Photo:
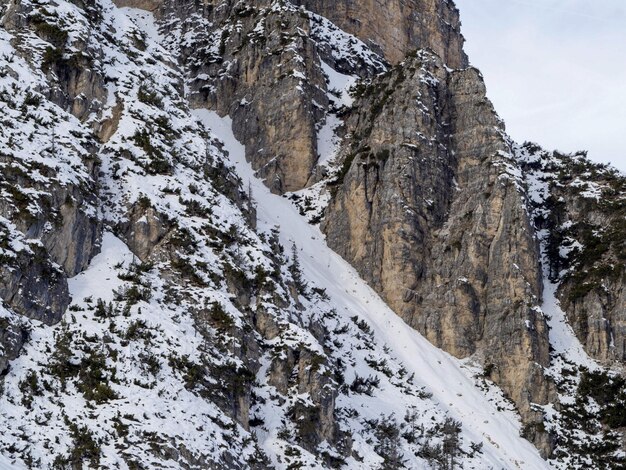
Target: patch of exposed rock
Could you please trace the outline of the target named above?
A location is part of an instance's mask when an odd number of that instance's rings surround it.
[[[432,49],[450,68],[466,68],[469,60],[463,50],[463,38],[460,32],[459,12],[452,2],[433,0],[391,0],[382,4],[375,0],[358,1],[348,0],[339,2],[331,0],[295,0],[296,4],[303,5],[308,9],[326,17],[345,31],[358,37],[393,64],[403,61],[408,52],[418,49]]]

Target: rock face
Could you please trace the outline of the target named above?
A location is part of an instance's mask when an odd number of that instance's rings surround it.
[[[4,376],[9,368],[10,362],[18,357],[24,344],[28,338],[28,331],[20,322],[13,318],[3,316],[0,317],[0,376]]]
[[[535,223],[541,230],[550,279],[559,284],[557,295],[577,336],[590,355],[606,364],[623,363],[626,358],[626,309],[624,266],[626,232],[624,203],[626,199],[626,178],[614,169],[590,162],[583,151],[572,156],[546,151],[533,144],[526,144],[518,150],[522,167],[531,186]]]
[[[29,318],[41,321],[49,325],[59,322],[70,302],[66,279],[63,272],[52,264],[43,248],[34,246],[30,249],[21,251],[10,259],[2,258],[3,262],[0,268],[0,296],[13,311]]]
[[[70,303],[66,275],[62,269],[51,260],[48,253],[39,241],[27,240],[21,232],[7,220],[0,217],[0,378],[6,373],[10,361],[17,358],[29,336],[29,329],[22,317],[33,319],[52,326],[60,320]]]
[[[366,366],[370,350],[386,365],[387,389],[408,394],[413,404],[422,402],[422,390],[400,373],[401,367],[379,344],[374,347],[350,320],[338,317],[323,294],[301,281],[294,261],[285,256],[276,234],[256,232],[255,208],[242,183],[226,162],[223,148],[190,113],[187,91],[194,106],[211,106],[234,117],[233,129],[254,151],[266,147],[280,158],[252,154],[263,175],[280,175],[273,187],[277,192],[306,185],[317,159],[317,124],[329,103],[316,42],[308,35],[309,17],[292,6],[280,9],[275,2],[248,8],[237,1],[225,10],[174,1],[160,6],[182,12],[191,7],[216,24],[179,58],[199,79],[187,81],[170,52],[110,3],[37,5],[14,1],[3,17],[2,47],[12,53],[0,56],[0,94],[4,120],[0,129],[0,298],[0,372],[8,391],[0,400],[16,400],[17,412],[26,416],[38,400],[62,438],[49,450],[47,427],[35,425],[27,437],[21,429],[8,430],[11,413],[0,405],[0,452],[22,460],[31,458],[10,446],[15,438],[31,442],[38,466],[76,466],[160,466],[169,459],[184,468],[267,468],[270,462],[254,441],[253,427],[277,435],[276,418],[285,429],[277,456],[299,467],[302,452],[327,466],[338,466],[351,455],[351,432],[358,417],[347,381]],[[126,397],[143,395],[152,393],[161,407],[150,430],[121,422],[133,418],[119,407]],[[76,397],[100,411],[68,417],[63,407],[51,402],[52,393]],[[191,439],[159,421],[176,422],[189,412]],[[41,321],[50,327],[37,328],[35,341],[29,341],[20,317]],[[196,46],[210,46],[214,33],[224,38],[224,50],[215,55]],[[114,436],[127,443],[113,451],[99,449]],[[355,338],[345,344],[335,339],[334,329]],[[68,278],[78,274],[78,280],[70,300]],[[103,244],[104,250],[90,273],[88,266]],[[123,360],[133,371],[115,375]],[[102,420],[99,412],[114,412],[116,419]],[[122,5],[145,8],[158,5],[130,2]],[[363,387],[369,397],[378,393],[372,384]],[[382,63],[360,66],[366,74]],[[214,83],[218,92],[209,92],[201,85]],[[216,73],[211,79],[200,79],[201,72]],[[8,361],[22,361],[12,372]],[[246,121],[263,118],[255,128]],[[255,32],[260,20],[268,29]],[[335,402],[343,397],[342,414]],[[189,411],[178,411],[181,401]]]
[[[191,77],[192,105],[218,110],[219,114],[232,116],[236,137],[246,145],[247,157],[272,190],[279,193],[299,190],[312,183],[311,177],[318,159],[317,133],[329,108],[327,84],[322,69],[322,61],[336,64],[328,50],[319,46],[310,27],[316,23],[312,15],[287,4],[278,7],[276,2],[228,3],[217,9],[207,7],[200,12],[189,4],[169,1],[160,8],[161,15],[168,18],[173,15],[188,19],[183,24],[183,31],[194,31],[193,47],[181,49]],[[451,68],[466,68],[468,61],[462,49],[463,40],[459,30],[458,10],[450,3],[434,1],[415,2],[393,1],[381,16],[377,2],[356,3],[352,2],[294,2],[334,21],[339,27],[363,40],[389,62],[397,63],[410,51],[419,48],[430,48],[439,53]],[[352,65],[345,73],[371,74],[372,67]]]
[[[207,8],[202,17],[183,23],[185,30],[194,31],[194,41],[190,48],[182,48],[183,59],[188,65],[188,72],[191,77],[191,102],[193,106],[214,109],[221,115],[231,115],[236,137],[246,145],[247,157],[273,190],[280,193],[300,189],[306,185],[317,160],[317,142],[316,125],[323,117],[328,105],[325,80],[321,70],[320,58],[308,33],[310,28],[307,16],[292,8],[278,8],[271,2],[256,2],[252,4],[233,2],[219,9]],[[164,16],[184,14],[179,2],[166,2],[163,8]]]
[[[398,314],[439,347],[459,357],[477,356],[491,370],[491,378],[507,392],[529,422],[542,419],[531,411],[531,403],[546,404],[551,398],[550,383],[542,371],[550,362],[547,324],[538,312],[541,296],[542,277],[539,264],[538,245],[524,203],[524,196],[514,176],[506,171],[511,162],[511,149],[498,118],[485,95],[483,80],[474,68],[448,73],[438,57],[422,52],[363,89],[346,124],[348,146],[344,150],[345,163],[322,225],[331,247],[353,264]]]
[[[3,195],[0,200],[1,256],[5,261],[0,268],[2,280],[0,295],[11,308],[22,315],[51,324],[58,322],[70,302],[66,279],[84,270],[97,250],[102,225],[96,218],[97,205],[95,151],[92,137],[80,126],[77,117],[70,115],[58,116],[59,105],[81,117],[98,105],[97,97],[106,96],[102,89],[103,83],[91,72],[78,72],[79,65],[70,66],[68,61],[51,59],[66,46],[67,34],[53,25],[51,18],[33,12],[33,5],[17,2],[11,4],[2,19],[2,26],[7,31],[21,31],[25,28],[31,28],[36,37],[51,44],[41,58],[41,71],[32,75],[26,74],[27,64],[22,57],[24,42],[15,41],[14,61],[3,69],[4,84],[3,99],[5,103],[0,144],[3,150],[0,154],[0,189]],[[50,80],[45,80],[44,71],[49,74]]]
[[[136,8],[152,12],[157,11],[159,7],[161,7],[163,3],[163,0],[114,0],[115,5],[121,8],[125,7]]]
[[[580,278],[575,280],[569,280],[563,283],[561,288],[562,304],[578,337],[585,346],[586,351],[593,357],[608,365],[614,365],[621,366],[626,360],[626,317],[623,313],[626,309],[626,298],[624,273],[611,273],[604,278],[605,282],[596,290],[590,290],[587,294],[580,296]],[[585,285],[584,289],[590,288]]]
[[[433,0],[391,0],[383,3],[375,0],[358,1],[352,0],[337,2],[330,0],[298,0],[293,3],[304,6],[309,10],[325,17],[345,31],[358,37],[393,64],[401,62],[408,53],[416,49],[432,49],[449,67],[460,69],[468,66],[468,59],[463,50],[463,38],[460,32],[460,24],[459,13],[453,2]]]

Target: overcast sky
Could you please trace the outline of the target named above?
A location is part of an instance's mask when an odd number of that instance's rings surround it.
[[[603,162],[610,162],[626,172],[626,45],[626,0],[455,0],[461,13],[462,29],[471,62],[483,72],[490,97],[500,115],[506,121],[508,133],[518,141],[532,140],[547,148],[565,151],[588,150],[590,158]]]

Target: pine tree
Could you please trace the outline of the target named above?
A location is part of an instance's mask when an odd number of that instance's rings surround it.
[[[251,182],[249,180],[248,185],[248,205],[247,216],[248,222],[253,229],[256,230],[257,224],[257,207],[256,203],[254,199]]]
[[[393,415],[388,417],[382,417],[377,426],[375,434],[378,440],[375,451],[385,460],[380,468],[384,470],[394,470],[404,467],[404,461],[400,443],[400,429]]]
[[[452,470],[455,468],[456,460],[456,456],[459,454],[461,441],[460,437],[461,429],[461,423],[449,417],[445,421],[442,429],[443,435],[443,452],[445,459],[445,468],[448,470]]]
[[[306,288],[306,284],[303,279],[297,249],[295,242],[292,245],[292,262],[289,267],[289,271],[291,275],[295,285],[298,292],[302,294],[304,293]]]

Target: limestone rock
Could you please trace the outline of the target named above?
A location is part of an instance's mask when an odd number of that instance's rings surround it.
[[[114,0],[115,5],[121,8],[128,7],[141,9],[152,12],[158,10],[158,8],[162,6],[164,0]]]
[[[153,253],[160,249],[159,244],[163,239],[171,230],[171,225],[164,221],[162,216],[151,207],[141,201],[132,207],[126,216],[126,220],[118,226],[118,231],[134,254],[142,261],[147,261]]]
[[[474,68],[449,73],[441,61],[430,53],[421,53],[361,90],[361,96],[347,122],[347,136],[343,148],[344,166],[335,183],[334,196],[322,225],[331,246],[357,268],[400,316],[436,345],[459,357],[477,356],[486,364],[495,365],[492,377],[516,403],[525,420],[541,420],[531,411],[531,403],[545,404],[552,398],[552,388],[542,369],[550,364],[548,330],[544,318],[535,311],[541,300],[541,276],[537,241],[524,204],[524,196],[514,176],[505,171],[511,164],[511,151],[501,124],[486,96],[481,76]]]
[[[300,189],[306,185],[317,160],[317,140],[316,125],[329,103],[325,93],[326,86],[319,59],[313,41],[308,37],[309,19],[292,8],[272,9],[261,4],[245,8],[239,4],[235,5],[231,14],[189,53],[190,75],[196,77],[191,86],[191,105],[217,110],[220,115],[230,115],[233,120],[233,129],[237,138],[246,145],[246,156],[271,189],[279,193]],[[210,12],[207,21],[218,22],[220,12]],[[220,41],[219,50],[215,50],[214,41]]]
[[[359,394],[376,400],[400,395],[428,403],[428,394],[413,384],[401,362],[379,344],[367,323],[334,311],[323,288],[299,284],[281,245],[278,231],[257,230],[253,196],[227,163],[223,147],[196,121],[189,108],[205,108],[231,118],[235,137],[246,146],[246,157],[274,193],[327,188],[330,202],[321,225],[329,244],[355,268],[403,320],[437,346],[455,356],[477,362],[519,409],[527,437],[548,457],[559,437],[545,431],[542,406],[560,407],[552,379],[545,373],[552,363],[547,323],[541,311],[543,281],[540,245],[568,319],[588,352],[603,362],[623,364],[626,359],[626,297],[624,263],[626,179],[575,157],[572,168],[556,155],[521,158],[488,99],[480,72],[468,66],[457,8],[449,0],[292,0],[115,0],[115,5],[154,11],[161,37],[153,37],[108,3],[74,2],[59,14],[52,4],[14,1],[2,6],[2,25],[16,54],[2,59],[1,77],[11,84],[11,93],[2,90],[0,207],[0,377],[27,342],[26,317],[50,325],[58,323],[71,302],[80,319],[67,329],[66,344],[90,357],[92,340],[110,353],[105,360],[134,371],[134,376],[111,375],[111,392],[158,388],[163,377],[170,388],[153,393],[165,401],[179,394],[212,408],[195,432],[250,450],[253,429],[279,443],[272,455],[300,455],[299,447],[327,466],[338,466],[370,445],[365,438],[353,449],[348,423],[375,438],[377,425],[394,420],[361,415]],[[104,225],[129,247],[125,261],[109,267],[117,276],[111,302],[69,298],[67,279],[83,271],[99,249]],[[202,457],[186,447],[192,440],[140,431],[135,442],[149,440],[156,466],[169,459],[185,467],[266,468],[271,464],[262,454],[240,463],[234,451]],[[340,168],[319,165],[321,128],[336,118]],[[350,82],[360,80],[352,91],[354,105],[343,104],[330,85],[337,73]],[[47,390],[51,410],[66,394],[65,380],[75,381],[71,351],[65,351],[70,370],[59,387]],[[275,438],[262,419],[278,412],[286,434]],[[405,448],[425,450],[428,443],[403,436]],[[118,415],[116,425],[105,432],[122,440],[124,425]],[[74,335],[86,324],[102,335]],[[537,200],[531,185],[549,182]],[[14,59],[32,82],[23,83]],[[441,408],[430,402],[428,421]],[[135,430],[144,423],[123,417]]]
[[[460,32],[459,12],[452,2],[433,0],[391,0],[383,3],[375,0],[358,1],[352,0],[338,2],[331,0],[296,0],[296,4],[303,5],[308,9],[326,17],[344,30],[356,36],[378,51],[393,64],[401,62],[408,53],[416,49],[432,49],[450,68],[466,68],[469,61],[462,48],[464,40]]]
[[[28,337],[28,331],[16,318],[10,318],[0,317],[0,376],[4,375],[9,367],[10,361],[17,358],[23,345],[26,341]]]
[[[49,326],[60,320],[70,302],[66,278],[62,270],[52,263],[43,247],[31,243],[28,248],[17,252],[11,256],[3,255],[0,259],[0,297],[11,310],[26,317],[41,321]]]

